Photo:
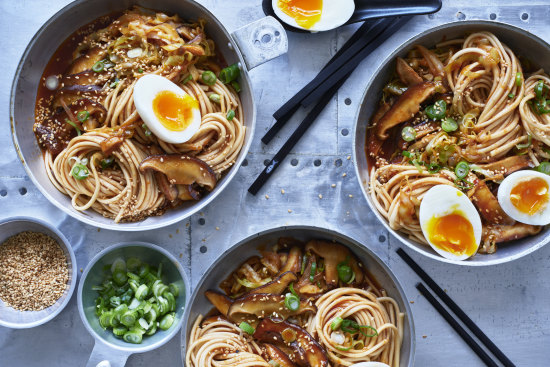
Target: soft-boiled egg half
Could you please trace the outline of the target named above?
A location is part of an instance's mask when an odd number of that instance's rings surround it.
[[[502,208],[510,217],[519,222],[534,225],[545,225],[550,224],[550,195],[549,191],[550,185],[550,176],[540,172],[529,170],[521,170],[513,173],[504,179],[499,186],[498,193],[498,201]]]
[[[134,103],[141,118],[145,123],[150,131],[163,141],[176,144],[188,141],[199,129],[201,121],[201,115],[198,102],[194,97],[189,95],[171,81],[161,76],[149,74],[142,77],[138,80],[134,87]]]
[[[304,29],[311,31],[324,31],[333,29],[342,25],[348,21],[354,13],[355,7],[354,0],[272,0],[272,6],[276,15],[284,22],[294,27]]]
[[[466,195],[454,187],[447,185],[437,185],[428,190],[420,204],[419,219],[424,236],[432,248],[443,257],[453,260],[465,260],[477,252],[481,239],[482,225],[479,213]]]

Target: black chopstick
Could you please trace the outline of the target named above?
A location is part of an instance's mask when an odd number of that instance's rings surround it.
[[[420,292],[432,305],[440,314],[461,337],[480,358],[487,366],[494,367],[499,367],[497,363],[485,352],[469,334],[453,317],[443,306],[428,290],[422,283],[418,283],[416,287]]]
[[[331,74],[337,70],[350,59],[355,55],[369,43],[376,38],[377,35],[390,24],[393,20],[389,18],[387,19],[380,19],[368,25],[366,30],[362,31],[350,47],[342,51],[342,52],[333,62],[329,64],[309,83],[292,97],[272,115],[277,119],[278,119],[284,116],[303,100],[309,94],[311,90],[315,88]],[[309,85],[314,85],[314,88],[313,88]]]
[[[330,101],[333,96],[336,92],[347,79],[350,74],[342,78],[339,82],[323,95],[319,102],[314,106],[290,137],[270,161],[248,190],[252,195],[256,195],[257,193],[277,169],[288,154],[315,120]]]
[[[474,334],[498,359],[501,362],[507,367],[515,367],[515,364],[511,361],[506,356],[485,334],[466,314],[435,282],[405,251],[401,247],[395,251],[430,288],[449,308]]]
[[[347,74],[355,69],[369,54],[383,43],[407,22],[413,17],[411,16],[405,16],[397,18],[387,18],[388,23],[386,27],[377,28],[378,33],[374,36],[373,40],[369,43],[351,58],[342,63],[337,61],[327,68],[327,70],[322,72],[306,86],[308,93],[301,101],[301,105],[305,107],[309,106],[323,94],[326,89],[338,82],[342,76]],[[345,58],[343,54],[341,58]]]
[[[276,113],[279,117],[277,118],[275,122],[261,139],[264,144],[269,144],[270,142],[293,115],[301,106],[298,100],[298,103],[294,103],[294,106],[287,111],[284,115],[279,115]],[[371,21],[367,21],[363,23],[345,43],[329,61],[323,68],[323,70],[341,56],[341,55],[361,38],[375,22]]]

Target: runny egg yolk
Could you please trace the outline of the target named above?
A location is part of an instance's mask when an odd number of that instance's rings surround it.
[[[549,186],[546,180],[539,177],[533,177],[522,180],[513,187],[510,193],[510,202],[521,212],[530,215],[534,215],[546,206],[549,200]]]
[[[477,248],[477,244],[475,239],[473,227],[470,221],[459,211],[457,211],[441,216],[434,216],[429,219],[427,226],[427,231],[429,235],[429,241],[435,246],[446,252],[459,256],[464,254],[470,256],[476,252]]]
[[[152,104],[155,115],[165,128],[171,131],[184,131],[192,122],[193,114],[193,110],[198,108],[198,103],[196,99],[187,94],[179,95],[171,91],[162,91],[157,93]]]
[[[286,14],[295,20],[298,25],[304,28],[309,29],[320,20],[322,12],[322,0],[278,0],[277,6]]]

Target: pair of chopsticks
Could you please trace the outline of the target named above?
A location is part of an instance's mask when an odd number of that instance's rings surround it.
[[[248,190],[251,194],[255,195],[273,174],[285,158],[320,114],[336,92],[344,83],[361,61],[406,23],[412,17],[406,16],[394,18],[384,18],[371,22],[365,22],[352,36],[327,64],[316,77],[273,114],[277,121],[261,139],[264,144],[268,144],[299,108],[313,106],[309,112],[292,134],[266,166]]]
[[[401,247],[396,252],[428,286],[459,319],[498,360],[506,367],[515,367],[514,363],[510,361],[507,357],[486,335],[444,291],[435,282]],[[495,367],[499,366],[489,355],[476,341],[470,334],[446,309],[421,282],[415,286],[420,292],[462,338],[487,366]]]

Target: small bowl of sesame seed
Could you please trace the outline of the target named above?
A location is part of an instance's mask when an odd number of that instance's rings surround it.
[[[77,268],[75,256],[71,246],[61,232],[49,224],[41,220],[27,217],[15,217],[0,221],[0,325],[11,328],[30,328],[46,323],[60,313],[70,300],[76,285],[77,273]]]

